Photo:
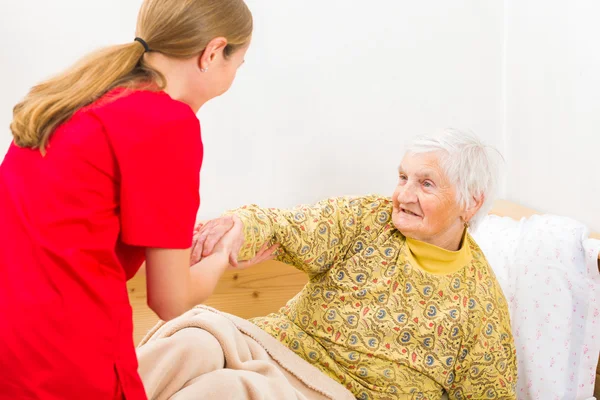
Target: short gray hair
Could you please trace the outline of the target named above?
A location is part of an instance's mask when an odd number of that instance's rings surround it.
[[[417,137],[408,147],[407,152],[416,154],[420,153],[441,152],[440,165],[455,188],[457,195],[457,200],[463,209],[473,206],[473,199],[484,195],[484,202],[478,212],[474,215],[469,223],[470,228],[475,230],[479,224],[491,209],[499,189],[499,162],[502,158],[501,153],[496,149],[485,144],[473,134],[452,129],[446,129],[441,134],[430,136]]]

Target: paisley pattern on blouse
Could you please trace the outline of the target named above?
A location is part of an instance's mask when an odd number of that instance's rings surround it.
[[[290,210],[264,209],[251,205],[234,211],[243,220],[246,240],[239,259],[248,259],[267,240],[280,243],[283,250],[278,259],[307,272],[310,282],[278,312],[252,321],[323,372],[347,387],[359,399],[439,399],[444,389],[452,399],[516,399],[516,358],[506,300],[483,254],[468,233],[462,250],[470,252],[466,265],[455,272],[443,275],[429,273],[410,261],[406,239],[391,223],[392,203],[388,197],[367,196],[358,198],[331,198],[312,206],[301,206]]]

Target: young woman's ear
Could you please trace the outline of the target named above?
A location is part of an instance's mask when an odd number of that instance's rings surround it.
[[[207,72],[217,56],[222,55],[228,43],[226,38],[222,37],[216,37],[209,42],[202,53],[198,59],[198,66],[202,72]]]

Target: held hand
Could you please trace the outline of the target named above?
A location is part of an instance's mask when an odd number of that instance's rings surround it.
[[[198,263],[202,258],[202,248],[198,245],[198,241],[201,229],[205,225],[202,223],[198,223],[194,229],[192,245],[190,259],[190,265],[192,266]]]
[[[198,224],[194,230],[194,238],[192,248],[191,260],[191,265],[195,264],[205,257],[212,253],[216,244],[234,225],[234,220],[233,216],[224,216],[209,221],[205,224]]]
[[[237,267],[233,267],[229,269],[236,269],[236,270],[249,268],[250,267],[265,261],[273,259],[277,256],[276,252],[279,248],[279,244],[276,244],[269,247],[267,242],[265,242],[255,255],[255,257],[250,260],[246,261],[239,262]]]
[[[241,221],[237,216],[232,216],[233,226],[227,231],[223,232],[228,225],[228,221],[224,221],[224,223],[217,222],[211,230],[206,229],[206,238],[203,243],[202,257],[215,253],[222,253],[226,254],[229,260],[229,264],[234,267],[238,266],[237,258],[244,241],[243,223]],[[203,234],[201,231],[200,237],[201,239]]]

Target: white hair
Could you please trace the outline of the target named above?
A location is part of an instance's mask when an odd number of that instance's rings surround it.
[[[483,204],[469,222],[470,229],[475,230],[483,219],[491,209],[499,188],[499,160],[503,157],[498,150],[490,146],[486,145],[473,134],[451,129],[446,129],[439,135],[418,137],[408,146],[407,153],[419,153],[440,152],[440,165],[456,191],[458,204],[465,210],[473,206],[474,199],[483,196],[484,200]]]

